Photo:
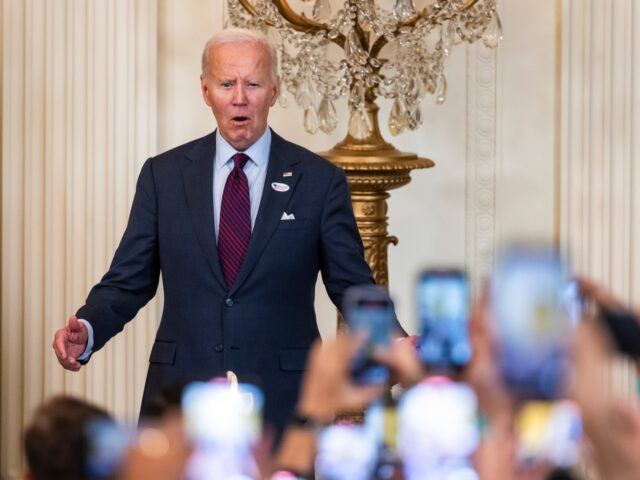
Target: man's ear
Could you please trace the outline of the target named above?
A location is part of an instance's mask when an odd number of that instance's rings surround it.
[[[210,108],[211,106],[208,96],[208,92],[209,90],[205,75],[203,74],[200,75],[201,93],[204,101]]]
[[[270,104],[270,106],[274,106],[281,92],[280,91],[280,87],[281,83],[280,76],[278,75],[275,82],[274,83],[273,98]]]

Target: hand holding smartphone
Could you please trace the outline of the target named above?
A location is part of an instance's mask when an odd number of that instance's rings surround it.
[[[362,337],[362,344],[352,360],[351,367],[352,378],[356,384],[365,385],[378,385],[386,383],[389,377],[388,368],[376,360],[376,354],[389,348],[391,339],[391,328],[395,317],[393,303],[386,290],[380,287],[372,285],[350,287],[345,293],[342,311],[351,333],[356,336]]]

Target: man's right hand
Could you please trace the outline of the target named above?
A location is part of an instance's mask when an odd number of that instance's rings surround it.
[[[72,371],[79,371],[82,365],[78,362],[77,358],[82,355],[86,348],[88,337],[87,327],[82,323],[78,321],[77,317],[74,315],[69,318],[67,326],[56,331],[53,343],[53,349],[60,364],[66,369]]]

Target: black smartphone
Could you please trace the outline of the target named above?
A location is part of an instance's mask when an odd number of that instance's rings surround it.
[[[460,371],[471,359],[472,351],[468,333],[469,295],[469,282],[465,272],[458,269],[432,269],[423,271],[418,280],[416,296],[418,317],[421,333],[418,349],[419,355],[424,365],[429,369],[446,373]]]
[[[563,302],[563,295],[568,283],[568,270],[559,252],[552,247],[515,247],[509,249],[498,259],[492,281],[491,300],[499,360],[499,367],[506,384],[521,399],[554,399],[563,396],[569,369],[569,345],[572,322]]]
[[[387,367],[376,361],[376,353],[388,349],[390,345],[392,324],[394,319],[394,308],[393,303],[387,291],[380,287],[372,285],[352,286],[345,293],[342,311],[350,331],[354,335],[363,337],[362,345],[352,360],[351,367],[352,377],[357,384],[384,384],[388,379],[389,374]]]
[[[607,329],[613,340],[617,351],[634,359],[640,358],[640,321],[632,311],[625,309],[619,309],[611,308],[600,305],[598,309],[599,311],[599,317]]]

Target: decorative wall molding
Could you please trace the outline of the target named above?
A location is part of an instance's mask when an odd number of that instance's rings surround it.
[[[640,259],[636,245],[640,239],[640,232],[636,216],[640,206],[640,178],[638,144],[640,137],[640,33],[640,8],[635,0],[622,0],[614,2],[607,0],[563,0],[562,112],[561,131],[561,243],[571,257],[576,271],[599,281],[629,301],[640,302]]]
[[[466,221],[466,262],[472,286],[477,290],[482,281],[492,270],[495,252],[496,232],[496,161],[497,139],[497,71],[498,51],[489,49],[479,43],[468,47],[467,58],[467,130]]]
[[[54,331],[82,304],[89,289],[106,270],[125,226],[139,168],[156,149],[156,104],[157,0],[91,0],[80,2],[52,2],[44,0],[7,0],[2,3],[3,32],[2,259],[2,320],[1,455],[0,478],[16,478],[21,468],[21,430],[36,406],[51,395],[63,392],[80,396],[100,404],[121,418],[136,419],[147,366],[147,356],[157,321],[157,308],[152,304],[126,332],[92,359],[91,367],[78,374],[64,372],[55,359],[51,346]]]

